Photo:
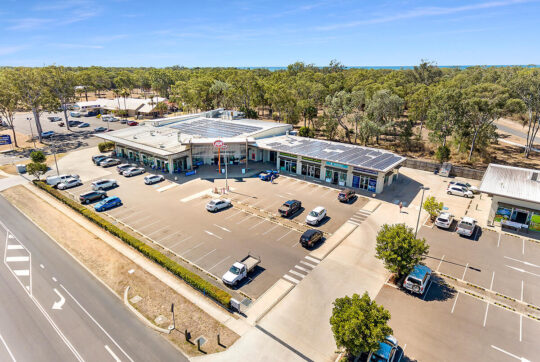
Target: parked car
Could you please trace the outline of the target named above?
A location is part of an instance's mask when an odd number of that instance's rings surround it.
[[[279,214],[283,217],[289,217],[294,214],[301,209],[301,202],[296,200],[289,200],[284,203],[278,210]]]
[[[264,181],[269,181],[273,178],[271,177],[275,178],[279,177],[279,172],[275,170],[267,170],[265,171],[264,171],[259,174],[259,178]]]
[[[223,209],[227,208],[231,206],[231,200],[227,199],[213,199],[206,204],[206,209],[211,212],[216,212],[222,209]]]
[[[112,158],[106,158],[98,163],[99,166],[106,167],[114,166],[119,164],[122,162],[118,159]]]
[[[127,124],[129,126],[137,126],[139,123],[135,121],[127,121],[126,125]]]
[[[79,199],[81,203],[86,204],[90,203],[90,202],[98,200],[105,199],[107,196],[106,192],[101,190],[96,190],[98,191],[92,191],[84,193],[79,195]]]
[[[68,126],[73,127],[75,127],[81,124],[82,124],[82,122],[75,120],[68,120]]]
[[[65,175],[51,176],[47,177],[46,179],[46,183],[51,186],[54,187],[70,178],[79,178],[79,176],[74,174],[63,174]]]
[[[92,160],[94,164],[98,164],[101,161],[107,158],[109,158],[108,156],[104,155],[94,155],[93,157],[92,155]]]
[[[63,190],[81,185],[82,185],[82,182],[77,178],[69,178],[65,180],[57,185],[57,188],[61,190]]]
[[[157,183],[165,180],[164,176],[160,175],[150,174],[152,175],[145,176],[144,179],[145,184],[149,185]]]
[[[126,119],[121,119],[120,122],[122,124],[127,124],[129,121]]]
[[[86,128],[90,126],[90,124],[88,123],[82,123],[78,125],[78,128]]]
[[[145,170],[144,168],[136,167],[132,167],[127,169],[121,174],[124,176],[129,177],[142,174],[146,171]]]
[[[456,230],[456,232],[460,235],[469,237],[472,236],[476,228],[476,220],[470,217],[465,216],[462,219],[458,224]]]
[[[417,264],[404,280],[403,287],[408,290],[421,295],[423,294],[430,280],[432,272],[430,268],[424,265]]]
[[[70,116],[75,117],[81,117],[81,113],[80,112],[72,111],[71,113],[70,111]]]
[[[98,115],[99,114],[98,111],[89,111],[83,116],[88,117],[93,117]]]
[[[324,207],[320,206],[318,206],[312,210],[306,217],[306,223],[310,225],[318,225],[327,215],[327,211]]]
[[[398,350],[398,342],[396,338],[392,336],[387,336],[384,341],[379,343],[379,348],[377,351],[369,353],[367,361],[372,362],[392,362],[395,360]]]
[[[230,268],[222,277],[222,281],[227,285],[234,286],[238,284],[238,282],[247,277],[248,273],[250,272],[260,263],[261,259],[249,254],[239,262],[235,262]]]
[[[94,206],[95,211],[102,212],[100,211],[105,211],[114,207],[123,205],[122,204],[122,202],[120,198],[116,196],[112,196],[106,198],[94,205]]]
[[[346,203],[350,202],[355,199],[356,195],[355,191],[351,189],[345,189],[341,191],[340,191],[338,195],[338,200],[341,202],[346,202]]]
[[[115,122],[119,121],[119,119],[113,116],[111,116],[109,122]]]
[[[311,247],[323,240],[323,232],[319,230],[313,229],[309,229],[302,234],[300,238],[300,244],[304,247]]]
[[[447,229],[451,226],[454,219],[453,215],[452,214],[447,212],[442,212],[444,213],[439,214],[435,221],[435,225],[440,228]]]
[[[460,196],[469,198],[473,198],[474,197],[473,192],[461,186],[448,185],[450,186],[447,189],[447,194],[452,195]]]
[[[91,183],[92,190],[102,190],[109,189],[115,187],[119,186],[118,185],[117,181],[113,179],[103,179],[101,180],[95,181]]]
[[[132,168],[139,167],[135,164],[132,164],[125,163],[118,165],[116,169],[119,174],[120,174],[124,173],[122,172],[130,168]]]
[[[49,138],[55,135],[55,132],[53,131],[45,131],[47,132],[42,132],[41,135],[42,138]]]
[[[107,131],[107,128],[103,127],[98,127],[94,129],[94,132],[103,132]]]
[[[53,116],[47,118],[52,122],[58,122],[62,120],[61,117]]]
[[[450,180],[449,185],[460,186],[469,190],[474,194],[478,194],[480,192],[478,187],[477,187],[465,182],[451,181]]]

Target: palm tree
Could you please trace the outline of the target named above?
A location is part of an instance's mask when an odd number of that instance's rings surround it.
[[[121,92],[121,90],[117,88],[113,89],[113,92],[117,99],[118,103],[118,109],[120,109],[120,104],[119,99]]]

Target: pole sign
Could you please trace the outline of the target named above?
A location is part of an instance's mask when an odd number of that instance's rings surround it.
[[[12,143],[10,135],[0,135],[0,145],[8,145]]]
[[[213,142],[214,147],[218,148],[222,148],[224,146],[224,142],[221,140],[217,140]]]

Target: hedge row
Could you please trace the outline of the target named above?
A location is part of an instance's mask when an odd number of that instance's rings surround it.
[[[146,256],[182,279],[187,283],[215,300],[228,309],[230,304],[231,295],[225,291],[220,289],[202,278],[198,275],[183,267],[160,252],[131,235],[120,229],[97,214],[75,201],[67,197],[57,190],[48,185],[42,181],[34,181],[35,185],[44,190],[73,209],[77,211],[88,219],[114,235]]]

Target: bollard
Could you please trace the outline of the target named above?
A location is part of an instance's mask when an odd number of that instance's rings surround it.
[[[191,338],[191,336],[187,329],[185,329],[185,337],[186,341],[188,341],[189,342]]]
[[[200,341],[200,337],[198,340],[197,338],[197,345],[198,351],[201,351]]]

